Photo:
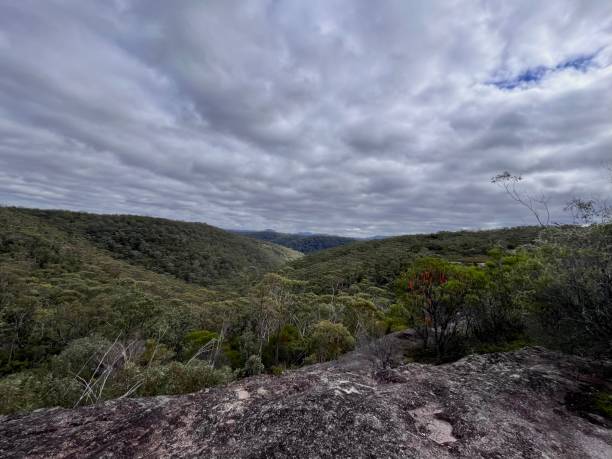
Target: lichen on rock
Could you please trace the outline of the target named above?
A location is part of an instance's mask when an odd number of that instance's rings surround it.
[[[568,405],[570,394],[580,393],[598,373],[610,371],[610,364],[585,360],[537,348],[527,348],[517,352],[469,356],[455,363],[442,365],[405,364],[383,373],[368,365],[356,366],[349,358],[336,362],[311,366],[276,377],[260,375],[190,395],[117,400],[74,410],[48,409],[0,418],[0,457],[6,457],[320,457],[399,457],[432,458],[455,457],[484,458],[503,457],[612,458],[612,429]]]

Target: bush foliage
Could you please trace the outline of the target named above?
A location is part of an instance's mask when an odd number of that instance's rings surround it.
[[[440,363],[468,353],[510,349],[528,343],[543,344],[569,352],[612,357],[612,225],[539,229],[531,227],[479,232],[442,233],[354,243],[311,254],[281,265],[278,249],[235,235],[216,237],[224,231],[202,226],[136,217],[114,217],[72,213],[0,208],[0,412],[13,412],[47,406],[71,406],[95,403],[115,397],[172,394],[194,391],[238,377],[279,372],[308,363],[326,361],[389,332],[415,327],[423,340],[422,358]]]

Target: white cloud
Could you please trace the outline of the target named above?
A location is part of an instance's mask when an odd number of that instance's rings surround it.
[[[108,3],[77,1],[34,2],[25,0],[0,5],[0,203],[137,213],[203,221],[225,227],[341,232],[368,235],[530,223],[529,217],[487,182],[492,175],[506,169],[525,174],[531,190],[553,194],[557,219],[565,202],[572,194],[612,193],[602,162],[612,159],[612,49],[612,5],[609,1],[499,2],[316,1],[199,2],[127,1]],[[594,55],[588,69],[562,65],[575,58]],[[497,88],[491,81],[514,81],[520,84]],[[529,82],[526,76],[540,68],[549,69]]]

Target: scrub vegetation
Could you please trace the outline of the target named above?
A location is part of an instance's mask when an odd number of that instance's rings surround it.
[[[279,374],[292,367],[334,359],[344,353],[368,345],[387,333],[414,328],[422,344],[405,358],[434,363],[451,361],[469,353],[515,349],[528,344],[539,344],[570,353],[612,358],[612,225],[602,223],[578,226],[527,227],[475,232],[445,232],[357,242],[303,256],[284,247],[230,233],[206,225],[132,216],[114,216],[0,207],[0,411],[7,413],[57,405],[71,407],[122,397],[185,393],[263,372]],[[596,400],[605,412],[609,400],[603,396]]]

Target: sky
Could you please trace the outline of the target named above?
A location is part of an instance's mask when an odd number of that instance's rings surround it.
[[[356,236],[369,236],[535,224],[528,211],[509,199],[489,178],[504,171],[522,175],[521,193],[549,197],[553,221],[565,222],[564,203],[574,196],[612,198],[612,178],[605,167],[612,159],[612,4],[611,0],[415,1],[322,0],[194,1],[0,0],[0,204],[6,205],[148,215],[205,222],[222,228],[320,232]]]

